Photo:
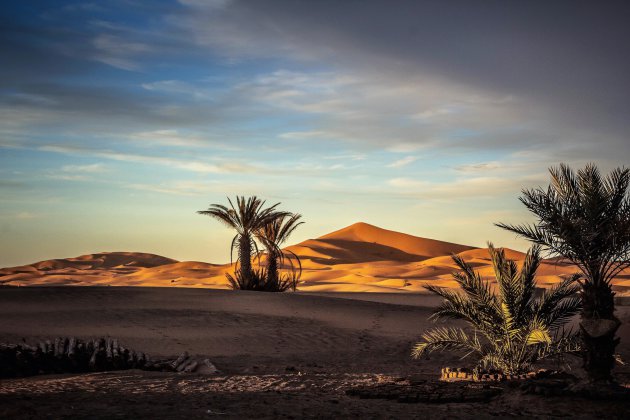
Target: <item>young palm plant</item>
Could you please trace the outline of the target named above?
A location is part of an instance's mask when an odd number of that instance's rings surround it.
[[[290,288],[295,291],[302,271],[301,261],[297,255],[289,250],[283,250],[280,246],[285,242],[298,226],[304,223],[300,221],[301,215],[297,214],[292,214],[276,218],[263,226],[255,232],[257,239],[265,246],[267,264],[266,273],[267,277],[266,282],[267,289],[271,291],[284,291]],[[288,265],[289,271],[281,276],[279,268],[284,264]]]
[[[565,333],[562,327],[580,308],[580,300],[573,295],[579,290],[576,284],[578,275],[568,277],[538,297],[535,296],[536,287],[535,276],[541,260],[539,247],[535,246],[527,254],[520,272],[514,261],[506,258],[504,251],[489,244],[489,250],[497,282],[497,291],[494,292],[489,282],[484,280],[471,266],[458,256],[451,257],[461,271],[452,275],[461,288],[461,292],[430,285],[424,287],[445,299],[430,317],[435,320],[445,318],[465,320],[472,330],[453,327],[437,327],[422,334],[423,341],[416,344],[411,354],[416,358],[435,351],[455,350],[463,352],[465,357],[473,355],[478,361],[477,368],[494,369],[506,374],[519,374],[528,370],[532,364],[541,359],[579,350],[579,343],[575,334]]]
[[[591,382],[611,382],[615,348],[620,340],[614,336],[621,323],[614,315],[614,293],[611,288],[611,281],[622,271],[630,266],[630,200],[628,191],[630,183],[630,169],[616,168],[603,180],[596,166],[590,164],[576,173],[563,163],[557,168],[551,168],[551,185],[546,189],[523,190],[523,195],[519,200],[539,219],[534,225],[518,225],[498,224],[496,225],[513,232],[543,247],[550,255],[565,258],[579,267],[585,280],[581,282],[582,310],[580,328],[582,333],[584,366]]]
[[[265,209],[265,202],[254,195],[248,198],[236,196],[236,207],[228,197],[229,207],[218,204],[213,204],[206,210],[197,212],[198,214],[207,215],[219,220],[229,227],[235,229],[237,233],[234,237],[231,244],[231,263],[233,259],[233,253],[236,249],[238,256],[235,268],[235,277],[227,275],[232,286],[240,289],[255,290],[259,288],[260,274],[253,271],[251,263],[253,249],[258,253],[258,249],[254,239],[256,231],[277,218],[285,217],[289,213],[275,210],[279,203]]]

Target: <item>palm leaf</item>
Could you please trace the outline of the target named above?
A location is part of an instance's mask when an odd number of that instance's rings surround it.
[[[525,343],[528,345],[544,344],[548,345],[551,344],[551,338],[546,328],[537,328],[530,330],[526,336]]]
[[[441,327],[430,330],[422,334],[423,342],[418,343],[413,347],[412,354],[413,358],[419,358],[434,351],[455,350],[465,351],[469,353],[480,353],[483,351],[482,346],[477,337],[468,335],[463,329],[450,327],[446,328]]]

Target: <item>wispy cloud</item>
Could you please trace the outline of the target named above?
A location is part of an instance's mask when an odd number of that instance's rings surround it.
[[[100,34],[93,39],[93,44],[97,52],[93,58],[98,61],[123,70],[134,71],[139,70],[141,66],[138,60],[138,56],[153,50],[151,46],[147,44],[139,42],[134,42],[116,35],[108,34]]]
[[[178,0],[178,2],[184,5],[189,6],[193,6],[206,9],[206,10],[221,9],[226,7],[234,1],[232,0]]]
[[[96,150],[64,146],[52,145],[38,147],[42,151],[58,153],[69,155],[83,155],[107,159],[124,162],[132,162],[164,166],[170,167],[187,171],[202,173],[227,173],[234,172],[241,173],[252,172],[257,169],[251,165],[235,162],[224,162],[215,164],[196,160],[189,160],[164,157],[134,154],[103,150]]]
[[[53,173],[45,175],[47,178],[65,181],[87,181],[92,180],[92,177],[87,176],[83,175],[74,175],[59,173]]]
[[[411,152],[426,147],[474,149],[488,143],[497,148],[516,149],[522,146],[520,128],[513,133],[510,127],[519,127],[521,119],[529,114],[518,101],[508,104],[500,101],[499,96],[469,87],[450,84],[438,78],[426,74],[407,78],[391,78],[358,72],[352,75],[341,72],[299,72],[282,70],[259,76],[251,82],[241,84],[238,88],[239,94],[272,109],[280,109],[300,115],[311,115],[318,123],[311,129],[280,133],[279,138],[294,140],[318,140],[349,144],[355,147],[369,149],[387,144],[387,149],[398,152]],[[434,109],[430,118],[419,119],[418,115]],[[468,133],[463,142],[461,133]],[[496,138],[500,130],[503,139]]]
[[[367,159],[367,155],[363,153],[347,154],[341,153],[343,154],[331,155],[322,157],[326,160],[345,160],[358,161],[365,160]]]
[[[421,189],[426,188],[432,185],[430,182],[426,181],[412,179],[406,178],[394,178],[387,181],[387,184],[394,187],[408,189]]]
[[[166,146],[170,147],[191,148],[210,149],[226,151],[240,151],[244,149],[238,144],[223,137],[216,133],[210,133],[192,132],[188,130],[184,132],[176,129],[161,129],[159,130],[152,130],[119,135],[119,138],[123,140],[131,140],[135,146],[145,147]]]
[[[162,92],[170,94],[185,95],[198,99],[210,99],[209,93],[203,88],[205,87],[199,85],[199,83],[195,84],[178,80],[164,80],[155,82],[143,83],[140,85],[146,90],[151,91]]]
[[[231,181],[227,182],[223,181],[214,181],[208,180],[204,181],[194,180],[181,180],[169,182],[150,184],[142,183],[144,184],[134,183],[123,186],[128,189],[169,195],[192,196],[205,196],[209,194],[227,194],[232,191],[237,191],[241,194],[255,194],[264,189],[266,195],[271,195],[277,192],[277,186],[267,187],[266,189],[264,183],[256,181],[239,182]]]
[[[61,170],[65,172],[80,173],[100,173],[106,171],[106,166],[102,163],[93,163],[95,164],[81,165],[66,165],[62,166]]]
[[[93,174],[102,173],[106,171],[106,166],[102,163],[93,163],[95,164],[79,165],[64,165],[57,171],[46,174],[47,178],[66,181],[89,181],[93,180]]]
[[[125,187],[127,188],[135,190],[165,194],[175,195],[190,196],[194,196],[201,195],[201,193],[196,191],[191,191],[180,188],[176,186],[172,187],[158,185],[146,184],[130,184]]]
[[[321,139],[325,138],[329,139],[333,139],[338,137],[338,135],[331,132],[314,130],[312,131],[295,131],[283,133],[278,136],[279,138],[286,139],[296,140],[311,139]]]
[[[453,181],[440,183],[406,178],[394,178],[387,181],[388,185],[395,188],[397,192],[406,195],[454,201],[466,198],[498,197],[506,193],[512,193],[519,190],[523,185],[523,180],[486,177],[457,179]]]
[[[483,163],[469,164],[455,166],[455,169],[460,172],[472,173],[479,172],[483,172],[495,170],[500,168],[502,166],[497,162],[487,162]]]
[[[20,220],[29,220],[39,218],[43,215],[26,211],[24,211],[18,213],[14,215],[14,218]]]
[[[407,156],[394,162],[386,166],[396,168],[404,167],[417,160],[417,157],[413,156]]]
[[[438,108],[436,109],[431,109],[422,111],[411,116],[412,118],[424,120],[428,120],[428,119],[440,116],[448,115],[453,113],[453,111],[446,108]]]

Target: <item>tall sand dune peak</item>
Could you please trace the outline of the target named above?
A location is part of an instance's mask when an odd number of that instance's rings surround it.
[[[386,229],[362,222],[358,222],[351,225],[318,238],[318,240],[336,240],[375,243],[398,249],[407,253],[427,257],[433,257],[458,253],[475,249],[474,247],[420,237],[404,233]]]

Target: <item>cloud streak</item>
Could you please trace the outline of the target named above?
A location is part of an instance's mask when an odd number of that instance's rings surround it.
[[[418,159],[414,156],[407,156],[392,163],[386,166],[390,167],[395,168],[400,168],[408,165],[412,163]]]
[[[142,163],[170,167],[192,172],[205,173],[250,172],[255,169],[244,164],[232,163],[212,164],[195,160],[187,160],[145,155],[132,154],[101,150],[92,150],[81,148],[63,146],[50,145],[39,147],[39,151],[58,153],[68,155],[81,155],[107,159],[122,162]]]

